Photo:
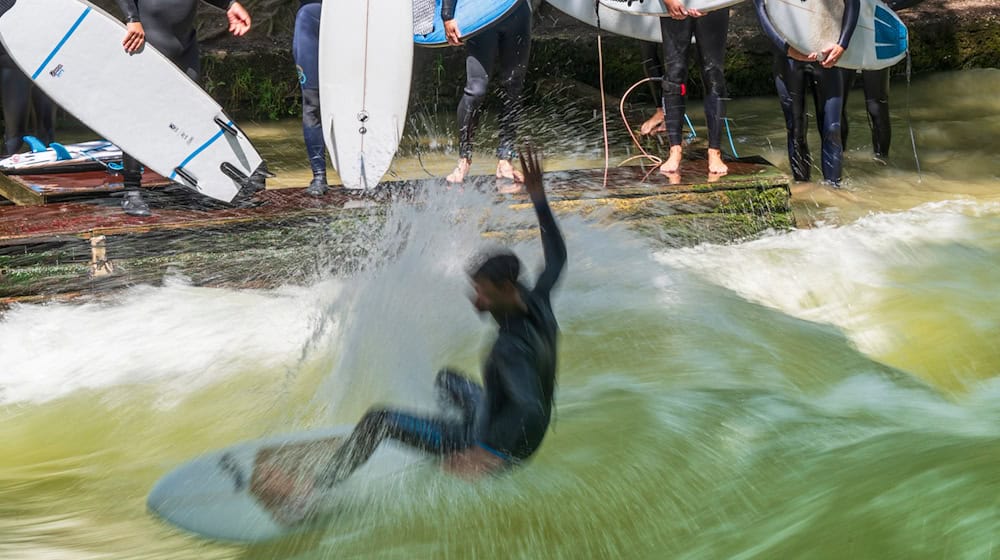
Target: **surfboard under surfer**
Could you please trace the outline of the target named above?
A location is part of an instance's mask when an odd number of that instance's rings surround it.
[[[565,245],[543,189],[540,159],[530,149],[520,155],[524,183],[538,217],[546,266],[531,289],[520,283],[520,259],[508,250],[483,257],[469,272],[475,292],[473,304],[479,312],[490,314],[499,326],[498,335],[483,366],[483,386],[451,370],[441,370],[435,383],[445,403],[457,409],[458,416],[425,417],[394,409],[375,407],[366,413],[342,446],[331,440],[329,460],[316,472],[308,465],[292,465],[278,453],[258,458],[251,482],[251,492],[279,521],[294,522],[307,512],[300,504],[317,489],[329,488],[343,480],[367,461],[385,439],[392,439],[441,457],[444,470],[459,477],[473,479],[518,465],[534,454],[544,439],[550,420],[556,381],[558,327],[549,297],[560,276],[567,258]]]

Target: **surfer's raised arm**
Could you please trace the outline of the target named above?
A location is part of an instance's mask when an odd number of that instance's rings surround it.
[[[565,243],[547,200],[543,183],[541,163],[541,159],[530,146],[520,152],[520,157],[525,188],[531,199],[538,218],[545,261],[545,266],[536,283],[533,291],[542,294],[548,294],[558,280],[567,260],[567,251]]]

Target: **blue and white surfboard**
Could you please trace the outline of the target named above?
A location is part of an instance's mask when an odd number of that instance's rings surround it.
[[[498,22],[516,8],[520,2],[528,0],[457,0],[455,17],[463,40],[472,37]],[[445,35],[444,25],[441,15],[442,0],[436,0],[433,30],[428,34],[414,34],[414,43],[419,46],[430,47],[444,47],[448,45]]]

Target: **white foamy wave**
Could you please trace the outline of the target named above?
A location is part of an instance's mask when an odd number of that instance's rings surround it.
[[[174,282],[161,287],[142,286],[124,291],[112,302],[77,304],[15,305],[0,322],[0,355],[4,364],[0,371],[0,404],[49,401],[83,389],[100,389],[118,385],[156,384],[166,393],[187,394],[216,381],[250,370],[280,370],[295,364],[309,335],[319,300],[334,298],[339,286],[330,282],[309,288],[285,288],[272,291],[238,291],[192,287]]]
[[[930,254],[934,247],[946,244],[983,245],[983,228],[1000,229],[1000,204],[966,201],[949,201],[924,204],[907,212],[870,215],[844,227],[829,226],[800,230],[733,246],[707,245],[661,252],[656,256],[662,263],[686,269],[712,282],[732,290],[745,298],[806,320],[833,324],[845,330],[859,348],[868,353],[881,353],[902,342],[899,334],[885,318],[872,313],[872,308],[895,296],[901,273],[912,275],[914,270],[940,265],[940,255]]]

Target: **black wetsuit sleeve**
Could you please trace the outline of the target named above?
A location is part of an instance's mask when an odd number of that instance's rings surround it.
[[[500,394],[493,397],[501,405],[478,418],[475,433],[476,442],[508,455],[517,453],[527,432],[535,432],[537,426],[544,426],[545,418],[543,396],[536,367],[529,361],[530,351],[520,343],[507,340],[493,352],[495,371],[499,381],[497,389]]]
[[[206,3],[216,7],[225,11],[227,11],[234,2],[234,0],[202,0]]]
[[[442,2],[441,13],[442,21],[448,21],[454,19],[455,15],[457,0],[443,0]]]
[[[860,0],[845,0],[845,6],[842,19],[842,30],[838,45],[845,49],[849,46],[852,37],[857,25],[860,11]]]
[[[117,0],[120,9],[127,23],[140,22],[138,3],[138,0]]]
[[[784,38],[777,32],[770,20],[765,10],[764,0],[754,0],[754,4],[758,20],[765,34],[779,51],[783,54],[787,54],[789,47]]]
[[[547,297],[559,278],[567,259],[567,251],[565,243],[550,207],[543,193],[539,200],[532,200],[538,218],[545,262],[545,266],[536,283],[533,292]]]

